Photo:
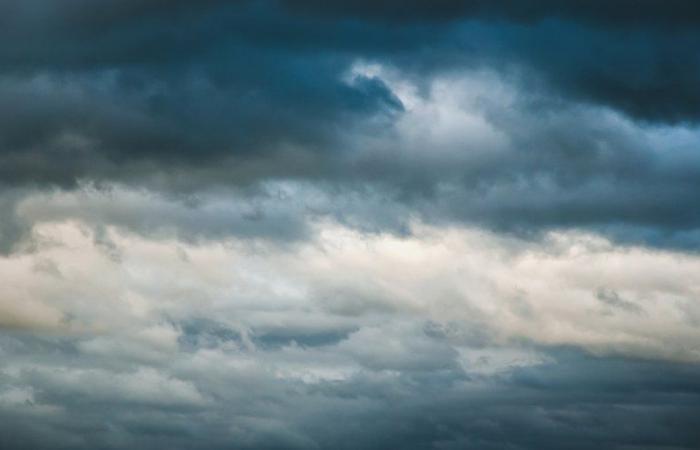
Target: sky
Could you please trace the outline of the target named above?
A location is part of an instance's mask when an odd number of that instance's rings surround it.
[[[0,450],[142,450],[156,448],[218,450],[556,449],[675,450],[700,448],[700,4],[693,0],[338,0],[0,0]]]

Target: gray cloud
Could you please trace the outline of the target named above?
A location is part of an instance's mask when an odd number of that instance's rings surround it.
[[[380,208],[360,207],[385,212],[376,220],[328,205],[317,208],[333,217],[371,229],[405,230],[404,218],[416,215],[436,221],[463,221],[525,234],[558,227],[589,227],[629,241],[696,249],[698,217],[692,208],[699,164],[690,149],[697,138],[697,56],[690,51],[696,44],[697,7],[681,1],[675,7],[649,2],[601,7],[589,2],[544,2],[527,9],[517,2],[452,2],[426,6],[417,1],[402,6],[400,15],[394,2],[325,5],[311,1],[181,2],[133,1],[102,4],[72,0],[52,3],[35,0],[19,5],[4,3],[5,16],[15,19],[2,28],[0,88],[0,181],[4,186],[75,189],[81,182],[122,183],[163,192],[204,190],[224,185],[249,186],[276,180],[322,183],[319,188],[360,197],[370,192],[386,200]],[[411,125],[424,133],[405,136],[412,113],[396,80],[413,85],[419,98],[431,100],[435,83],[445,83],[460,97],[459,76],[491,78],[471,87],[485,90],[464,107],[507,142],[480,141],[477,128],[446,145],[428,112]],[[9,241],[27,235],[14,218],[5,219],[4,252],[18,245]],[[359,63],[381,65],[383,73],[352,71]],[[450,156],[433,155],[449,146]],[[507,99],[497,90],[512,90]]]
[[[616,448],[623,446],[693,448],[700,442],[692,427],[699,392],[697,367],[622,359],[598,359],[570,350],[548,350],[547,361],[524,367],[513,366],[487,377],[456,369],[452,353],[436,353],[434,347],[446,344],[414,333],[393,337],[424,342],[407,353],[397,352],[389,355],[402,363],[390,373],[372,364],[342,381],[323,380],[312,382],[276,376],[269,363],[279,371],[299,360],[307,365],[320,355],[311,350],[259,353],[250,360],[246,353],[230,353],[225,359],[245,358],[245,365],[225,365],[221,350],[198,350],[192,354],[180,354],[167,365],[126,369],[99,368],[99,362],[82,355],[77,361],[92,368],[66,367],[49,360],[50,352],[63,351],[49,340],[43,348],[21,338],[15,351],[31,350],[35,358],[31,368],[17,372],[20,377],[6,376],[0,399],[4,428],[1,445],[16,448],[149,448],[156,444],[177,448],[360,448],[365,449],[402,448],[557,448],[564,439],[575,448]],[[423,365],[421,372],[409,370],[416,363]],[[12,343],[5,336],[4,347]]]
[[[174,0],[0,0],[0,449],[560,449],[688,449],[700,447],[697,421],[700,390],[698,281],[700,237],[700,172],[699,7],[692,1],[452,1]]]
[[[250,237],[192,243],[122,232],[114,225],[89,233],[78,220],[58,217],[36,228],[36,251],[0,259],[0,275],[6,289],[0,299],[0,391],[1,445],[11,448],[150,448],[157,444],[175,448],[416,448],[557,448],[565,438],[581,449],[628,446],[693,448],[699,442],[690,418],[697,412],[697,332],[692,321],[696,284],[682,282],[697,272],[698,258],[677,253],[620,248],[594,237],[552,237],[548,246],[485,233],[441,228],[404,237],[360,233],[352,229],[327,224],[313,240],[291,247],[252,244]],[[69,202],[71,196],[33,205],[40,211]],[[618,306],[633,301],[649,313],[641,315]],[[597,299],[594,295],[599,285],[608,286]],[[80,199],[88,213],[92,198]],[[119,259],[110,255],[113,248],[120,249]]]

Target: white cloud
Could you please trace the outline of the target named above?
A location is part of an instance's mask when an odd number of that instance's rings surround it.
[[[99,334],[122,336],[145,353],[175,352],[179,322],[191,318],[208,318],[243,333],[280,339],[356,339],[386,320],[430,321],[455,327],[464,335],[479,333],[492,342],[503,346],[522,339],[542,345],[576,345],[595,352],[697,361],[700,336],[696,327],[700,287],[695,276],[700,270],[700,258],[694,255],[615,244],[599,236],[582,232],[550,233],[544,241],[524,241],[469,228],[436,228],[415,223],[411,235],[365,234],[328,221],[314,222],[316,239],[290,247],[234,239],[196,244],[166,239],[153,240],[108,226],[105,235],[121,253],[119,261],[108,256],[81,222],[48,222],[34,228],[43,243],[36,251],[1,260],[0,282],[9,288],[0,303],[6,327],[49,328],[74,333],[98,333],[80,346],[85,352],[104,352],[115,343]],[[609,292],[630,308],[622,308],[600,298],[600,292]],[[35,269],[50,260],[53,273]],[[346,336],[354,330],[362,330],[352,338]]]

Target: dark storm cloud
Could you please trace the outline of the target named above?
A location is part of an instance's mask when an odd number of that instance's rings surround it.
[[[348,4],[330,15],[298,14],[294,11],[327,10],[318,2],[204,2],[110,1],[98,3],[75,0],[48,2],[34,0],[20,3],[3,2],[1,42],[3,118],[2,147],[6,179],[34,178],[51,182],[83,176],[105,176],[104,164],[153,159],[164,164],[182,161],[202,165],[209,155],[266,155],[282,146],[322,147],[326,153],[339,144],[333,138],[352,123],[382,111],[400,111],[402,106],[379,79],[361,78],[350,86],[340,80],[354,58],[374,58],[411,70],[433,72],[460,65],[488,64],[501,69],[514,63],[530,67],[563,94],[611,105],[638,117],[663,123],[697,119],[698,38],[694,30],[657,30],[657,22],[694,23],[698,12],[685,1],[676,8],[645,2],[632,8],[628,2],[603,9],[584,2],[545,2],[526,9],[521,2],[472,2],[410,3]],[[421,17],[432,12],[445,20],[426,23],[409,22],[391,26],[373,20],[375,14]],[[82,138],[89,149],[80,153],[69,137]],[[623,32],[613,26],[620,21],[636,26]],[[587,20],[601,20],[604,27],[587,27]],[[533,22],[521,25],[520,16],[532,17]],[[59,165],[59,170],[49,171],[41,165]],[[506,21],[492,22],[492,15]]]
[[[593,24],[613,24],[617,25],[640,24],[684,26],[691,26],[700,22],[700,9],[695,2],[687,0],[672,0],[665,2],[653,0],[617,0],[612,2],[604,0],[542,0],[535,2],[524,2],[516,0],[440,0],[432,1],[414,0],[408,1],[394,0],[325,2],[321,0],[282,0],[294,9],[308,13],[326,14],[397,21],[410,20],[420,21],[440,19],[455,20],[463,17],[476,16],[496,19],[502,18],[520,21],[530,21],[553,17],[561,17],[589,22]]]
[[[160,190],[185,189],[190,191],[224,184],[245,185],[271,179],[290,178],[321,183],[321,189],[336,189],[356,197],[372,191],[386,200],[343,210],[334,205],[307,205],[314,210],[370,230],[405,230],[402,218],[415,212],[427,218],[475,222],[500,229],[530,230],[575,226],[614,231],[615,236],[680,247],[696,247],[699,217],[692,206],[697,190],[698,161],[665,142],[645,143],[645,137],[614,128],[600,112],[610,107],[646,127],[695,127],[700,117],[698,9],[694,2],[536,2],[424,2],[208,1],[204,2],[33,0],[0,3],[0,181],[2,185],[75,188],[77,181],[118,182]],[[378,62],[399,72],[426,93],[433,79],[485,69],[514,86],[524,100],[481,114],[512,141],[512,150],[477,161],[459,159],[438,164],[396,152],[355,159],[354,153],[375,138],[391,141],[396,123],[407,110],[382,77],[348,74],[355,61]],[[3,242],[26,235],[20,218],[3,219]],[[473,150],[465,141],[463,155]],[[448,196],[438,187],[450,185]]]
[[[448,51],[439,60],[467,58],[483,58],[487,64],[504,65],[518,63],[533,69],[562,95],[611,106],[640,119],[670,123],[695,122],[700,118],[698,103],[700,92],[694,84],[700,74],[699,36],[696,29],[700,23],[700,8],[696,1],[676,0],[670,2],[625,0],[610,2],[602,0],[548,0],[536,2],[471,0],[426,2],[422,1],[403,2],[391,0],[375,2],[325,2],[313,0],[290,0],[285,2],[291,9],[312,15],[340,20],[351,18],[358,20],[378,21],[396,26],[420,23],[437,27],[454,27],[455,33],[428,44],[432,52]]]
[[[70,183],[77,178],[120,178],[151,162],[157,170],[192,164],[218,166],[224,157],[265,159],[281,149],[338,147],[335,136],[340,128],[349,131],[356,122],[401,110],[402,105],[379,79],[362,77],[346,82],[341,79],[350,62],[349,55],[343,55],[327,46],[321,51],[308,44],[316,38],[304,34],[314,26],[282,16],[275,8],[262,9],[251,1],[220,6],[184,3],[169,5],[140,2],[122,4],[115,2],[100,6],[93,2],[63,2],[65,7],[41,1],[21,6],[9,5],[5,18],[15,18],[3,31],[0,57],[4,61],[0,83],[0,97],[3,101],[0,147],[3,155],[3,180],[8,183]],[[317,38],[330,34],[331,24],[321,25]]]

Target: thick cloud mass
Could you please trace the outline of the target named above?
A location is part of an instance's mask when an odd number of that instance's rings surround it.
[[[59,222],[38,227],[41,250],[0,262],[1,280],[6,290],[0,302],[0,383],[1,445],[6,448],[242,448],[556,448],[569,441],[572,448],[696,448],[700,441],[694,421],[699,398],[698,305],[700,258],[639,248],[621,249],[591,235],[552,235],[545,246],[472,230],[417,229],[411,238],[368,236],[346,228],[325,225],[317,241],[286,248],[245,239],[205,245],[124,235],[112,227],[95,234],[74,223]]]
[[[603,0],[328,1],[312,0],[0,0],[0,449],[72,449],[691,449],[700,447],[700,283],[700,5],[697,1]]]
[[[378,18],[395,21],[408,20],[430,20],[434,19],[455,20],[467,16],[484,16],[492,18],[503,18],[519,21],[529,21],[551,17],[562,17],[589,22],[593,24],[621,25],[642,23],[648,25],[662,26],[668,24],[679,26],[691,26],[700,22],[700,10],[695,3],[685,0],[673,0],[663,3],[653,0],[617,0],[613,2],[602,0],[543,0],[529,4],[515,0],[437,0],[432,2],[389,0],[324,2],[320,0],[285,0],[284,3],[300,10],[308,12]]]
[[[77,182],[121,182],[165,190],[202,190],[213,186],[252,185],[274,179],[316,180],[348,191],[384,189],[399,206],[436,219],[465,221],[530,232],[558,226],[632,227],[631,239],[666,245],[695,247],[693,232],[700,220],[694,211],[698,162],[690,149],[696,144],[699,97],[698,12],[693,2],[619,2],[605,6],[597,2],[429,2],[334,2],[280,1],[209,2],[103,1],[4,2],[0,35],[0,159],[0,178],[6,187],[75,187]],[[450,135],[429,127],[434,121],[459,119],[436,116],[438,103],[466,97],[467,103],[451,104],[453,111],[483,125],[457,136],[459,124],[447,124]],[[428,129],[422,152],[406,153],[408,124]],[[464,204],[461,212],[437,211],[424,205],[440,204],[446,184],[453,196],[445,210]],[[452,149],[435,163],[437,149],[447,138]],[[499,143],[482,139],[483,131],[503,137]],[[476,78],[482,82],[465,84],[459,80]],[[2,236],[22,235],[7,229]],[[415,90],[407,100],[406,87]],[[665,133],[679,138],[659,139]]]

